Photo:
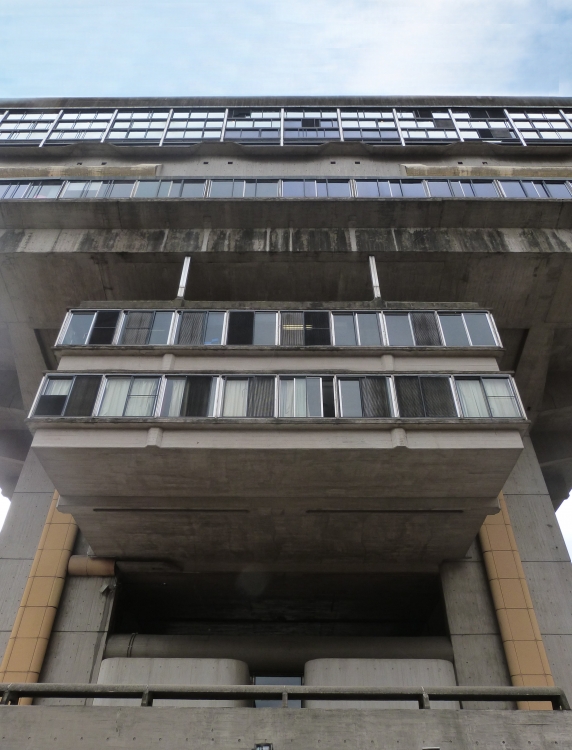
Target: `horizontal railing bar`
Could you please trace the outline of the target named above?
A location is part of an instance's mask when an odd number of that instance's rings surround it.
[[[554,687],[407,687],[402,688],[384,687],[264,686],[186,686],[164,685],[123,685],[44,683],[1,683],[2,704],[22,697],[140,699],[150,695],[149,705],[156,699],[208,699],[212,700],[245,699],[272,699],[284,701],[286,696],[290,699],[321,700],[416,700],[421,707],[427,707],[428,701],[464,700],[481,701],[550,701],[555,708],[571,710],[564,690]]]

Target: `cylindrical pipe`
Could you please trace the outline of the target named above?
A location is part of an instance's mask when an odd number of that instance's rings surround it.
[[[445,637],[353,637],[286,635],[226,636],[194,636],[128,634],[111,636],[107,642],[104,658],[121,657],[165,658],[227,658],[246,661],[252,674],[272,674],[285,676],[302,674],[305,662],[319,658],[378,658],[441,659],[453,662],[453,653],[450,641]]]
[[[80,555],[72,555],[69,560],[68,565],[68,575],[73,576],[88,576],[111,577],[115,575],[115,560],[111,558],[103,558]]]

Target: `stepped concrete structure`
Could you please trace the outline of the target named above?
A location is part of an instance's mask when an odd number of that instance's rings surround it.
[[[3,749],[161,748],[364,749],[572,748],[572,567],[554,512],[572,489],[572,99],[370,98],[0,100],[0,487],[12,502],[0,539],[0,736]]]

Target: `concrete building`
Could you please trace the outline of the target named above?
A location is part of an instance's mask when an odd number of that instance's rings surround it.
[[[554,685],[572,698],[572,568],[554,513],[572,487],[572,100],[483,98],[184,99],[0,101],[0,487],[13,501],[0,538],[0,635],[2,748],[255,748],[450,748],[572,748],[572,719],[569,710],[548,710],[559,701]]]

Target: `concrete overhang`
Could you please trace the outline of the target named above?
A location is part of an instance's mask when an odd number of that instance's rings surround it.
[[[183,229],[203,226],[208,216],[208,227],[246,229],[254,227],[291,228],[320,227],[334,229],[351,227],[368,228],[496,228],[543,228],[567,229],[572,227],[572,200],[540,199],[530,200],[473,198],[361,199],[213,199],[192,199],[10,200],[0,201],[0,229],[112,229],[137,230],[162,228]]]
[[[293,420],[288,424],[274,420],[244,420],[240,427],[232,420],[198,420],[193,424],[161,420],[125,424],[119,420],[86,420],[64,423],[61,419],[37,423],[32,448],[61,495],[60,510],[72,513],[96,555],[136,559],[173,559],[184,568],[241,566],[252,563],[281,566],[336,564],[410,570],[436,567],[445,559],[463,556],[487,514],[498,512],[496,499],[522,451],[521,431],[526,430],[527,422],[442,421],[359,420],[335,420],[326,425],[315,420]]]

